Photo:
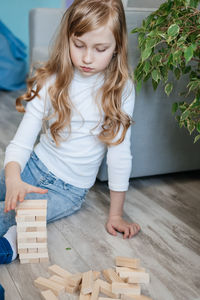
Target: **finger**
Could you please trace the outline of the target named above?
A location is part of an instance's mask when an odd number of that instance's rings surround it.
[[[20,202],[23,202],[24,200],[25,194],[23,193],[21,193],[18,198],[19,203]]]
[[[107,224],[107,229],[109,233],[115,236],[117,235],[117,232],[116,231],[111,224]]]
[[[126,239],[129,235],[129,227],[125,226],[123,232],[124,230],[124,234],[123,238]]]
[[[130,231],[129,238],[132,238],[134,236],[138,229],[137,230],[136,226],[132,225],[130,225],[129,230]]]
[[[44,189],[30,185],[28,185],[28,189],[27,193],[35,193],[44,194],[48,192],[48,189]]]
[[[10,208],[11,202],[11,198],[7,196],[6,197],[5,202],[5,206],[4,211],[7,212],[12,208]]]
[[[17,201],[17,198],[15,197],[13,198],[12,198],[10,207],[12,211],[13,210],[16,208]]]

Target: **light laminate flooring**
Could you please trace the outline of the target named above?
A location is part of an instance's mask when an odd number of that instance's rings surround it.
[[[48,225],[48,247],[50,259],[49,263],[37,264],[26,264],[20,265],[18,260],[6,266],[0,265],[0,282],[6,290],[6,300],[41,300],[39,291],[32,282],[39,276],[48,277],[48,265],[57,264],[73,273],[87,271],[91,269],[99,271],[114,266],[114,257],[119,256],[135,257],[140,258],[142,265],[150,275],[150,283],[142,285],[142,293],[150,297],[154,300],[200,300],[200,202],[199,198],[200,186],[200,171],[196,171],[143,178],[131,179],[124,209],[124,218],[129,221],[135,221],[141,225],[142,230],[136,237],[124,240],[120,233],[115,237],[108,234],[105,229],[105,225],[109,209],[109,191],[106,182],[97,181],[88,194],[85,202],[80,211],[71,216]],[[21,118],[20,114],[15,112],[13,99],[17,94],[0,92],[0,130],[1,168],[6,145],[12,137]],[[67,294],[60,299],[78,300],[78,296]]]

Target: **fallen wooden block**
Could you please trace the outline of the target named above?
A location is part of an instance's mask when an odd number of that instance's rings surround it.
[[[115,271],[111,268],[107,269],[102,271],[103,275],[105,278],[109,283],[116,282],[122,282],[123,284],[124,280],[123,279],[119,277]]]
[[[42,277],[38,277],[34,282],[35,286],[41,289],[50,289],[56,296],[63,295],[65,291],[65,287],[64,286],[57,283],[53,281]]]
[[[85,295],[86,294],[92,293],[94,283],[93,276],[93,271],[91,270],[87,272],[84,272],[82,276],[82,280],[81,293]]]
[[[81,293],[80,292],[79,299],[80,300],[91,300],[91,295],[89,294],[85,295]]]
[[[76,273],[78,274],[74,274],[70,276],[69,275],[68,281],[71,286],[77,286],[81,283],[83,274],[81,273]]]
[[[127,282],[130,283],[149,283],[150,279],[149,274],[145,272],[133,272],[133,274],[131,274],[128,278]]]
[[[112,284],[112,292],[114,293],[125,294],[140,295],[141,293],[141,288],[139,284],[120,283],[114,282]]]
[[[120,274],[123,273],[128,273],[132,274],[130,273],[135,272],[141,271],[139,272],[144,272],[146,271],[145,268],[135,268],[121,267],[115,267],[116,273],[120,275],[121,276]]]
[[[119,293],[116,293],[112,291],[112,285],[108,283],[107,282],[100,279],[96,280],[98,281],[100,289],[100,292],[112,298],[116,298],[118,299],[119,297]]]
[[[100,281],[96,280],[93,287],[91,296],[90,300],[98,300],[99,293],[100,291],[100,287],[99,282]]]
[[[54,274],[60,276],[64,278],[67,278],[73,274],[71,273],[66,270],[55,264],[56,265],[49,266],[48,269],[51,274]]]
[[[133,258],[129,258],[125,257],[117,256],[115,260],[116,266],[126,267],[135,268],[139,268],[140,266],[140,259]]]
[[[47,290],[45,291],[41,291],[41,294],[44,300],[58,300],[58,299],[51,290]]]
[[[140,295],[122,295],[121,299],[124,300],[152,300],[152,298],[146,297],[148,296]]]

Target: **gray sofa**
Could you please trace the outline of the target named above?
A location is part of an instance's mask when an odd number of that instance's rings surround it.
[[[133,117],[135,122],[132,128],[132,149],[133,160],[131,178],[138,177],[184,171],[195,170],[200,169],[200,143],[193,144],[193,138],[184,128],[180,129],[171,112],[171,106],[174,101],[181,100],[178,96],[178,91],[184,88],[184,81],[175,83],[176,89],[168,98],[165,94],[160,86],[155,93],[153,90],[150,81],[143,85],[141,92],[136,97],[136,103]],[[30,11],[29,22],[30,44],[30,62],[43,61],[48,58],[48,50],[50,42],[59,24],[63,11],[62,9],[53,9],[40,8]],[[139,56],[139,51],[137,45],[137,39],[136,35],[130,34],[131,29],[140,25],[143,19],[153,11],[162,1],[141,1],[135,0],[137,6],[133,5],[134,0],[129,0],[125,9],[127,24],[129,35],[129,63],[132,69],[136,66]],[[107,176],[106,157],[105,157],[99,170],[98,179],[103,180],[107,180]],[[148,8],[144,5],[148,2]]]

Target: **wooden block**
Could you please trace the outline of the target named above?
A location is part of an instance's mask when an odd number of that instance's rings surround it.
[[[17,213],[16,211],[17,218],[19,216],[35,216],[33,217],[38,216],[46,216],[47,212],[47,210],[45,209],[17,209]]]
[[[140,272],[138,271],[142,272],[145,272],[146,271],[145,268],[135,268],[121,267],[116,267],[115,270],[116,268],[116,273],[119,274],[123,272]]]
[[[47,254],[48,250],[47,248],[37,248],[37,252],[40,253],[45,253],[46,252]]]
[[[126,267],[135,268],[139,268],[140,266],[140,259],[133,258],[129,258],[125,257],[117,256],[115,260],[116,266]]]
[[[69,277],[68,280],[69,285],[74,286],[78,286],[80,283],[82,279],[83,274],[81,273],[76,273],[78,274],[74,274]]]
[[[37,231],[37,227],[27,227],[26,230],[26,232],[33,232]]]
[[[37,219],[36,218],[35,216],[16,216],[15,218],[17,223],[26,222],[33,222]],[[45,219],[46,221],[46,218]]]
[[[98,280],[96,280],[93,287],[91,296],[90,300],[98,300],[98,298],[100,290],[100,286]]]
[[[149,274],[145,272],[133,272],[128,278],[127,282],[130,283],[145,283],[145,284],[149,283],[150,279]]]
[[[122,298],[120,299],[125,300],[151,300],[153,299],[143,295],[122,295]]]
[[[18,228],[35,227],[46,227],[46,221],[40,221],[42,222],[38,221],[33,221],[31,222],[17,222],[17,228],[20,229]]]
[[[35,231],[37,232],[18,232],[18,237],[19,239],[24,238],[24,239],[29,238],[47,238],[47,234],[46,230],[45,232],[39,232]]]
[[[55,281],[52,281],[48,279],[42,277],[38,277],[34,282],[35,286],[42,289],[50,289],[54,294],[58,296],[59,295],[63,295],[65,291],[65,287],[64,286],[54,282]]]
[[[36,248],[28,248],[28,253],[38,253],[38,249]],[[47,252],[46,250],[45,252]]]
[[[36,243],[36,238],[19,238],[18,236],[18,244],[21,243]]]
[[[32,208],[30,209],[35,208],[39,209],[42,208],[47,208],[47,200],[45,199],[37,199],[33,200],[25,200],[22,202],[18,202],[17,206],[17,210],[19,209],[28,208]]]
[[[18,243],[18,249],[32,248],[45,249],[46,249],[47,245],[47,243]]]
[[[103,271],[103,275],[105,278],[109,283],[116,282],[122,282],[122,283],[124,282],[123,279],[120,278],[115,271],[111,268],[108,269],[104,270]]]
[[[81,293],[80,292],[79,299],[80,300],[91,300],[91,295],[89,294],[85,295]]]
[[[88,294],[92,292],[94,283],[93,276],[93,271],[91,270],[87,272],[85,272],[83,273],[82,278],[82,282],[81,293],[85,295],[86,294]]]
[[[44,300],[58,300],[58,299],[55,295],[51,290],[47,290],[45,291],[41,291],[41,294]]]
[[[37,243],[47,243],[47,237],[45,238],[37,237],[36,240]]]
[[[112,292],[112,285],[108,283],[107,282],[100,279],[96,280],[98,281],[100,289],[100,292],[112,298],[117,298],[117,299],[119,298],[119,294],[117,293]]]
[[[98,297],[98,300],[111,300],[111,298],[103,297]],[[112,298],[112,300],[118,300],[118,298]]]
[[[39,258],[31,258],[33,259],[29,259],[28,262],[29,263],[39,263],[40,262]],[[21,259],[20,262],[21,264]]]
[[[44,257],[41,258],[40,256],[39,261],[40,263],[44,263],[49,262],[49,258],[48,257],[42,258]]]
[[[35,217],[36,221],[40,221],[38,222],[42,221],[46,221],[46,216],[37,216]]]
[[[23,259],[28,259],[43,258],[48,258],[48,253],[21,253],[19,256],[20,260]]]
[[[58,275],[54,275],[49,278],[49,279],[54,281],[64,286],[65,287],[65,291],[68,293],[73,294],[78,290],[79,286],[80,285],[74,286],[69,285],[68,278],[67,279],[59,276]]]
[[[25,253],[29,252],[28,251],[28,249],[26,248],[23,249],[23,248],[19,249],[18,250],[18,254]]]
[[[67,278],[72,275],[71,273],[57,265],[51,265],[53,266],[49,266],[48,269],[51,274],[54,274],[60,276],[64,278]]]
[[[98,271],[93,271],[93,279],[94,281],[98,279],[99,278],[101,273]]]
[[[140,295],[141,293],[141,288],[139,284],[120,283],[114,282],[112,284],[112,292],[114,293],[125,294]]]

